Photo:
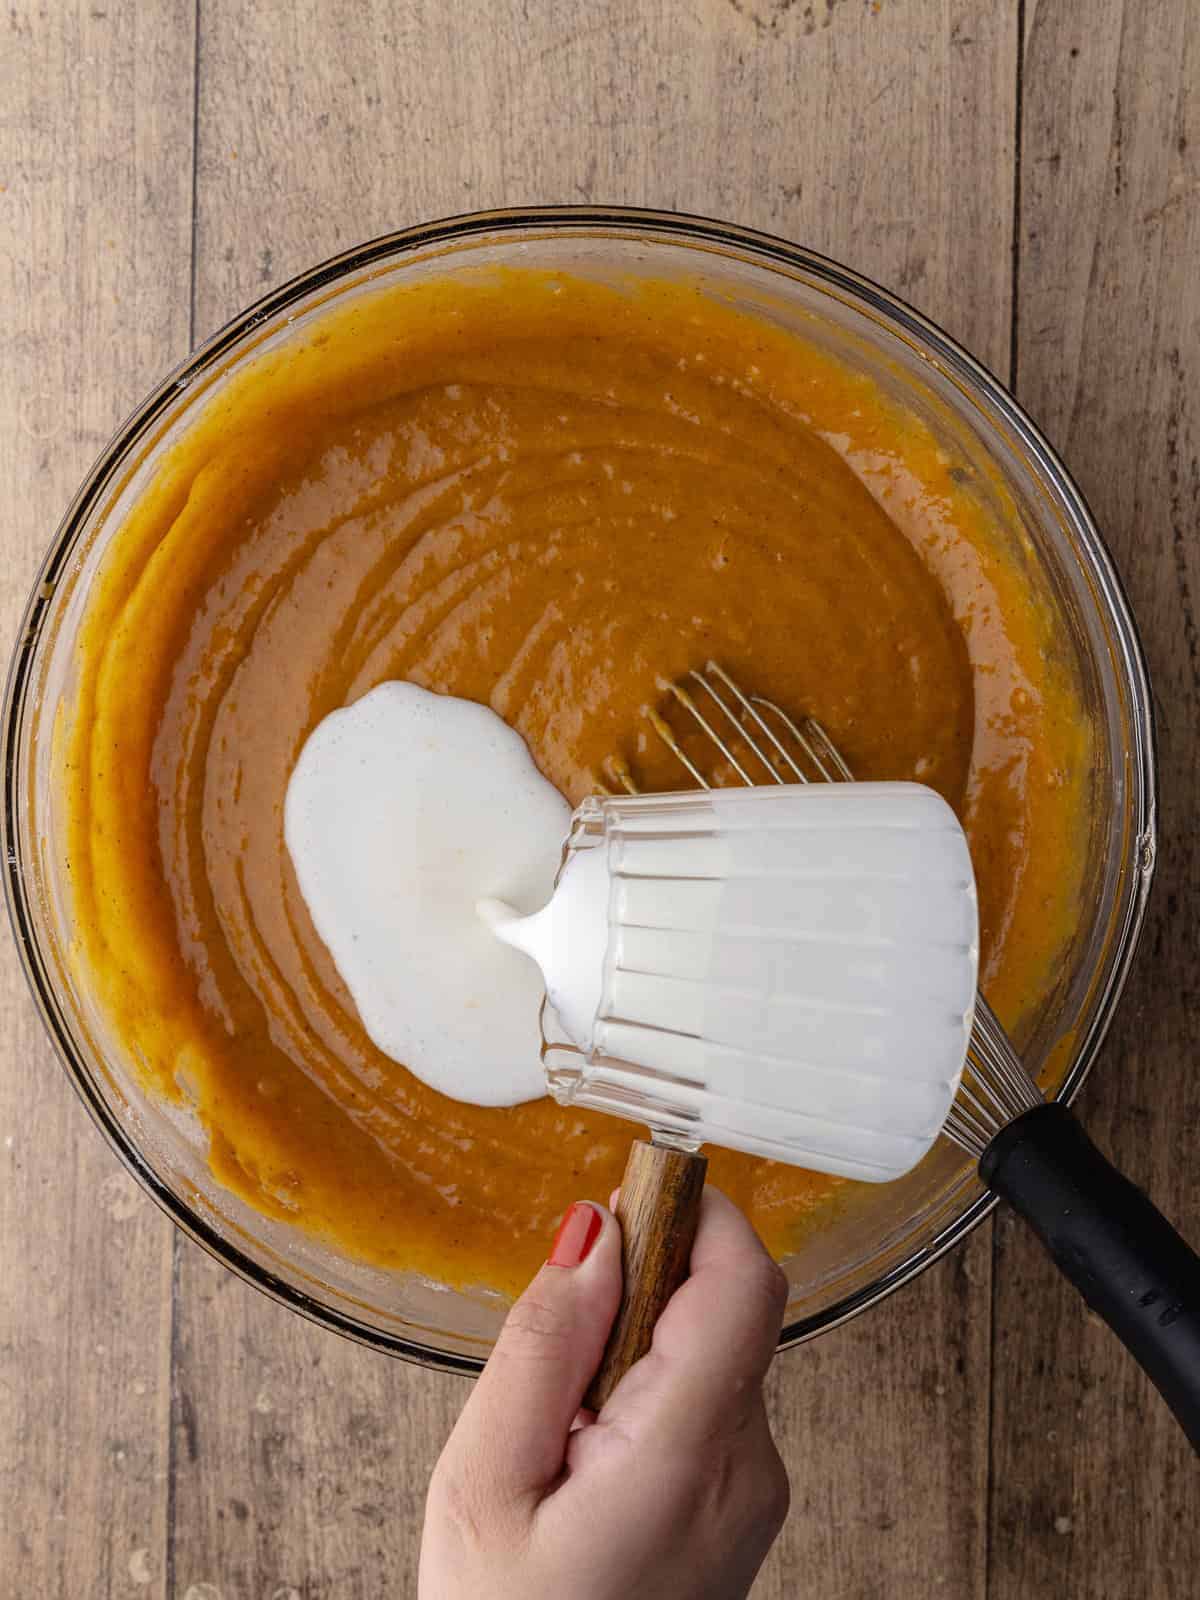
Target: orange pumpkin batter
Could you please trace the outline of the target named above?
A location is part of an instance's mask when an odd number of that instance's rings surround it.
[[[917,421],[891,406],[871,383],[784,333],[680,284],[612,289],[533,272],[464,276],[365,295],[226,380],[138,500],[89,596],[64,761],[78,971],[147,1078],[165,1096],[191,1099],[209,1131],[216,1175],[262,1210],[323,1234],[352,1255],[457,1284],[517,1291],[542,1256],[556,1218],[575,1195],[605,1196],[618,1180],[632,1129],[543,1100],[512,1109],[473,1108],[443,1099],[373,1048],[305,911],[282,840],[282,801],[291,767],[316,721],[390,677],[487,703],[523,735],[542,771],[574,803],[592,789],[610,752],[626,758],[647,787],[680,787],[680,776],[641,719],[659,681],[715,656],[750,689],[822,719],[859,777],[916,778],[936,786],[964,816],[980,878],[986,986],[1009,1019],[1047,988],[1071,913],[1087,734],[1070,685],[1048,661],[1046,616],[995,520]],[[744,1205],[772,1249],[782,1256],[833,1180],[715,1151],[711,1177]]]

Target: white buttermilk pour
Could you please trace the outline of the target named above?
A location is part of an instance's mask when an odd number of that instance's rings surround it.
[[[485,706],[391,681],[325,718],[308,738],[290,780],[285,803],[285,839],[308,910],[375,1044],[435,1089],[456,1099],[482,1105],[513,1105],[546,1094],[537,1018],[543,990],[537,969],[525,956],[493,937],[475,911],[480,896],[494,896],[526,911],[536,910],[550,897],[571,812],[565,800],[538,772],[521,737]]]
[[[287,790],[286,839],[313,920],[377,1045],[439,1091],[479,1105],[510,1105],[546,1093],[538,1020],[543,984],[562,1027],[584,1054],[574,1082],[555,1084],[559,1098],[648,1122],[697,1142],[714,1142],[841,1174],[883,1182],[912,1168],[937,1136],[958,1087],[973,1015],[978,959],[977,901],[967,843],[952,811],[933,790],[905,783],[796,786],[587,802],[595,829],[573,844],[554,890],[570,809],[536,769],[520,737],[485,707],[392,682],[325,720],[308,740]]]

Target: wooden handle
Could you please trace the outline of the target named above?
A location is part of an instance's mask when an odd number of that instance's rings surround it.
[[[616,1206],[622,1233],[623,1287],[621,1302],[602,1361],[585,1397],[584,1405],[598,1412],[626,1371],[650,1348],[654,1326],[672,1294],[685,1278],[697,1225],[708,1159],[699,1155],[637,1141],[631,1147]]]

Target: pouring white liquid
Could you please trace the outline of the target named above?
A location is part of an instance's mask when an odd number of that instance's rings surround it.
[[[567,859],[551,894],[571,813],[536,769],[520,737],[484,707],[392,682],[325,720],[308,740],[288,787],[285,835],[307,905],[376,1045],[444,1094],[481,1105],[512,1105],[547,1092],[538,1021],[543,985],[574,1050],[550,1075],[556,1097],[641,1121],[694,1143],[712,1142],[847,1176],[883,1182],[911,1169],[938,1136],[959,1083],[973,1014],[978,954],[977,908],[970,857],[958,820],[934,791],[911,784],[835,784],[594,801],[579,809]]]
[[[521,737],[484,706],[392,681],[323,720],[307,741],[287,788],[284,837],[310,914],[376,1046],[443,1094],[479,1105],[511,1105],[546,1094],[538,1021],[542,987],[537,969],[526,957],[492,937],[475,912],[480,895],[499,895],[528,911],[542,905],[551,893],[571,808],[537,770]]]
[[[500,940],[525,953],[541,968],[549,999],[571,1039],[583,1049],[589,1048],[601,1000],[610,935],[611,878],[605,849],[599,847],[573,852],[566,862],[552,900],[537,914],[524,917],[500,899],[483,898],[477,903],[478,914]]]

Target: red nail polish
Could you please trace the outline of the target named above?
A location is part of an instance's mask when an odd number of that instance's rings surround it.
[[[556,1234],[548,1258],[549,1265],[567,1268],[578,1266],[587,1258],[602,1228],[603,1216],[599,1210],[588,1202],[580,1201],[572,1204],[565,1214]]]

